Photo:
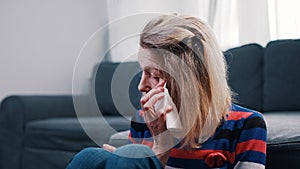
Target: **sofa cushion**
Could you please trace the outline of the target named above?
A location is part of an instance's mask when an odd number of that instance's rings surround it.
[[[43,149],[60,150],[65,151],[76,152],[86,147],[93,146],[98,146],[93,142],[94,141],[100,146],[105,143],[108,143],[110,135],[123,130],[129,129],[130,121],[128,116],[127,118],[121,117],[105,117],[105,121],[103,118],[89,117],[80,118],[81,124],[84,124],[84,129],[88,131],[89,136],[85,132],[77,119],[78,118],[55,118],[43,120],[33,121],[27,124],[25,131],[24,143],[26,148]],[[90,135],[93,139],[93,141],[89,138]]]
[[[45,149],[27,148],[25,147],[22,153],[23,156],[22,161],[22,169],[37,169],[41,168],[46,169],[64,169],[76,153],[77,152],[63,151],[58,151],[54,149]]]
[[[278,41],[273,41],[267,44],[265,51],[264,60],[264,86],[263,90],[264,104],[263,111],[270,111],[275,110],[277,111],[300,110],[300,103],[299,105],[300,96],[300,40],[276,40]]]
[[[287,168],[288,163],[288,168],[295,169],[300,166],[300,111],[291,112],[287,111],[280,111],[278,112],[265,112],[264,117],[266,121],[268,131],[267,140],[267,163],[266,167],[272,169],[278,169]]]
[[[262,106],[263,102],[262,93],[262,82],[263,84],[262,75],[263,66],[262,62],[263,54],[263,49],[261,45],[255,44],[249,44],[239,47],[230,49],[224,53],[228,67],[228,83],[231,88],[235,94],[234,98],[239,105],[256,110],[261,111]]]
[[[95,83],[94,81],[95,87],[95,93],[97,102],[100,110],[103,115],[129,115],[137,111],[140,105],[139,99],[140,101],[141,94],[138,90],[138,86],[140,79],[140,74],[139,76],[140,68],[138,62],[128,62],[116,63],[108,62],[104,62],[96,66],[97,72],[96,70]]]
[[[115,134],[112,135],[109,140],[109,144],[115,146],[115,147],[119,147],[125,145],[129,143],[128,136],[130,132],[130,130],[126,130],[126,131],[119,132]]]

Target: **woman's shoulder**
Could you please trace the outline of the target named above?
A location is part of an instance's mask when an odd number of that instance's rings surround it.
[[[263,119],[263,115],[259,112],[251,109],[240,106],[236,104],[232,104],[231,108],[227,115],[227,120],[244,120],[252,118],[259,118]]]
[[[260,112],[253,110],[234,104],[231,107],[231,108],[226,117],[226,120],[224,124],[223,122],[223,128],[231,130],[242,129],[248,129],[257,128],[266,129],[266,126],[265,121],[262,114]]]

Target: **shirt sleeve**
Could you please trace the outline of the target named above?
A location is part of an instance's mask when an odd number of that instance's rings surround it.
[[[152,148],[153,144],[153,139],[151,134],[144,120],[143,115],[142,117],[143,112],[144,111],[140,110],[133,116],[131,121],[130,130],[128,137],[130,143],[137,144],[141,144],[146,145]]]
[[[256,112],[244,120],[244,123],[240,133],[240,135],[237,141],[236,148],[236,156],[237,164],[236,162],[235,168],[241,168],[245,169],[250,168],[256,168],[258,169],[265,168],[266,158],[266,142],[267,134],[265,121],[263,118],[262,114]]]

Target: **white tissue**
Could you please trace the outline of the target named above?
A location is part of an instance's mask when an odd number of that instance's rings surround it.
[[[181,122],[179,116],[178,111],[175,105],[172,100],[168,90],[166,87],[166,83],[164,86],[164,98],[160,100],[158,100],[154,107],[156,112],[160,110],[162,110],[159,112],[164,112],[167,106],[169,105],[173,107],[173,109],[172,111],[167,113],[166,116],[166,126],[173,136],[177,138],[181,138],[182,134],[182,129]]]

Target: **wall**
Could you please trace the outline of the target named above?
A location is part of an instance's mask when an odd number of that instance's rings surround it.
[[[105,0],[32,0],[1,0],[0,3],[0,100],[9,95],[22,94],[28,94],[32,95],[37,94],[72,94],[72,76],[75,63],[80,50],[86,41],[98,28],[107,23],[107,8]],[[107,44],[103,44],[100,48],[105,46]],[[86,66],[92,66],[87,64]]]
[[[207,8],[209,4],[208,0],[184,0],[186,1],[178,0],[153,0],[149,1],[145,0],[108,0],[108,17],[110,21],[115,23],[110,25],[109,37],[111,46],[110,51],[111,61],[116,62],[137,60],[137,55],[139,44],[139,34],[142,30],[146,23],[156,16],[162,14],[169,14],[176,13],[179,15],[192,15],[197,16],[205,20],[207,17],[208,12]]]

